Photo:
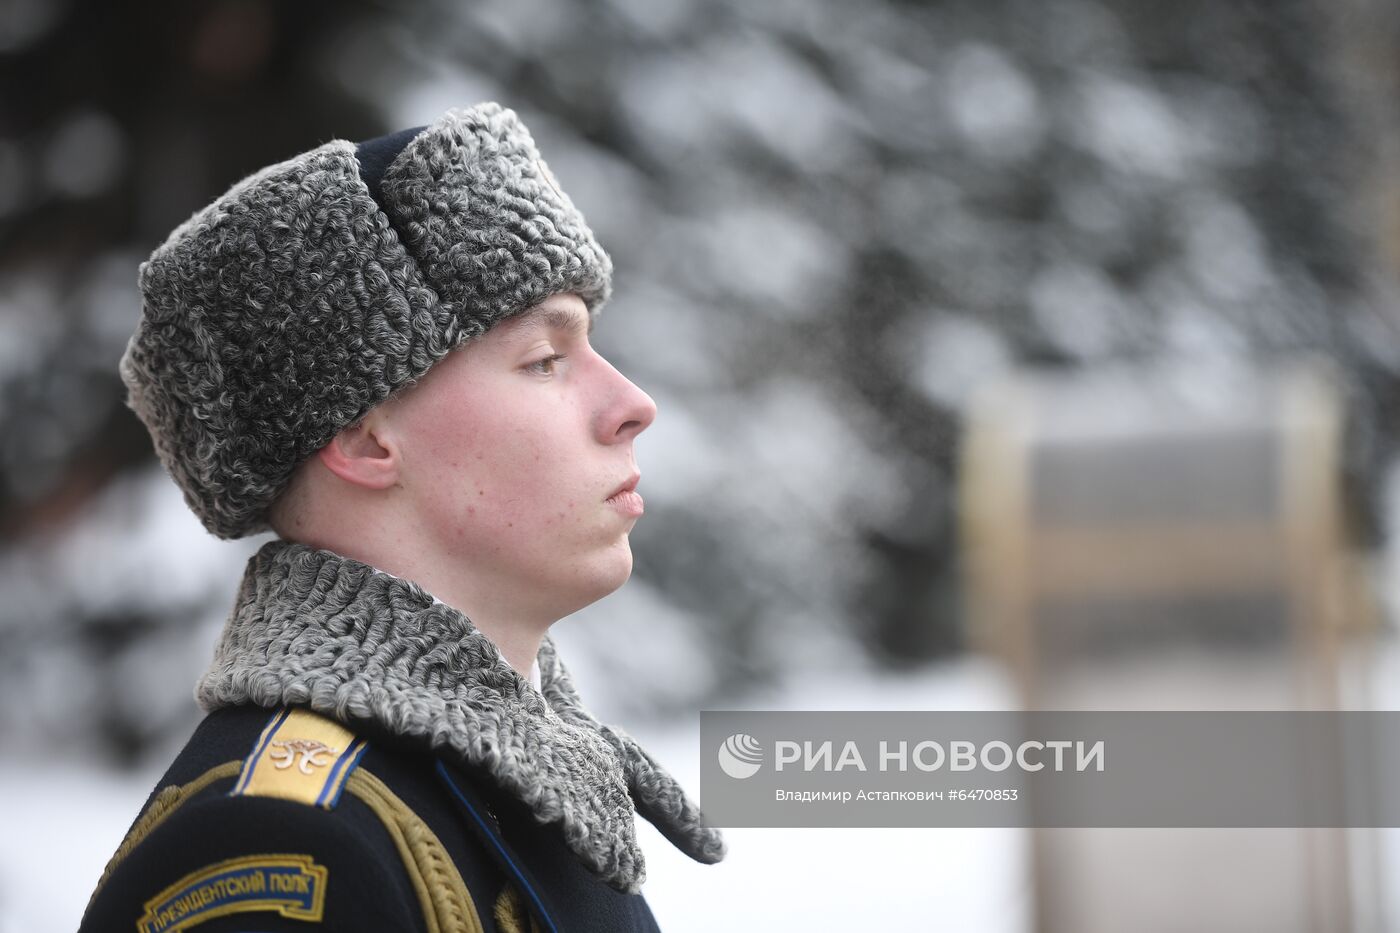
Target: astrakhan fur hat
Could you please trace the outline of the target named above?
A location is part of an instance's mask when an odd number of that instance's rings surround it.
[[[130,406],[149,429],[157,454],[206,528],[220,538],[238,538],[268,529],[266,513],[299,464],[375,406],[418,379],[454,348],[558,292],[574,292],[595,316],[610,294],[611,261],[541,158],[528,131],[512,110],[487,103],[449,112],[434,124],[359,144],[337,139],[247,177],[176,229],[139,269],[144,313],[119,365]]]

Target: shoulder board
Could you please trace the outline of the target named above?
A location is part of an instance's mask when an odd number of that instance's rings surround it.
[[[251,754],[244,762],[231,796],[259,796],[280,798],[329,809],[338,803],[348,778],[358,765],[369,744],[339,723],[306,709],[287,707],[274,714],[256,742]]]

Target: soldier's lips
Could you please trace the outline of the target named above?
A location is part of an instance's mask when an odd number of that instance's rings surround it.
[[[644,512],[644,499],[634,490],[627,490],[608,498],[605,502],[623,514],[633,517],[640,517]]]

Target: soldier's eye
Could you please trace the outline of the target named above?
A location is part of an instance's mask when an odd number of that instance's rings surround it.
[[[554,373],[556,364],[565,359],[565,355],[561,354],[555,353],[527,365],[525,368],[529,371],[538,373],[542,375],[550,375]]]

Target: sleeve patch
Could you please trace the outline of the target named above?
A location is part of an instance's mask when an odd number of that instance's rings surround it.
[[[304,709],[287,708],[275,715],[261,734],[232,791],[231,796],[263,796],[281,798],[330,809],[337,804],[349,775],[357,766],[368,745],[336,721]]]
[[[310,856],[274,854],[234,858],[204,868],[185,876],[144,904],[145,912],[137,924],[138,933],[176,933],[213,918],[242,912],[273,911],[284,917],[318,923],[323,916],[328,873],[326,867],[315,863]]]

